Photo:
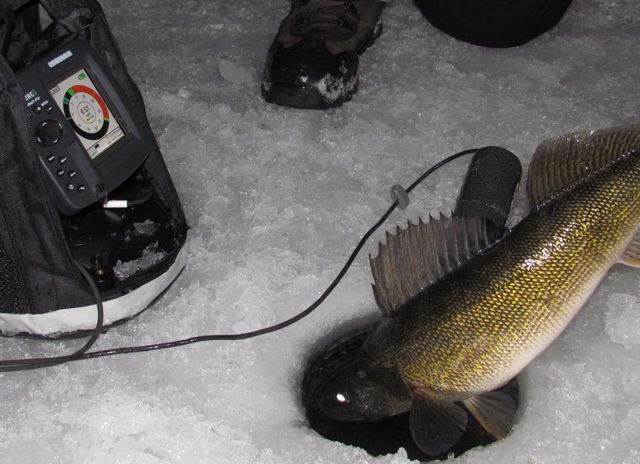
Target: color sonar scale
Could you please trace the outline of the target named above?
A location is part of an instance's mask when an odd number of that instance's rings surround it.
[[[125,135],[115,119],[111,121],[108,107],[84,69],[83,68],[54,87],[50,92],[84,147],[91,158],[95,158]]]

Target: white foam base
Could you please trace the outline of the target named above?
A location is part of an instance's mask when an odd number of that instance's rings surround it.
[[[55,336],[80,331],[93,329],[96,325],[97,312],[95,304],[87,306],[61,309],[43,314],[14,314],[0,313],[0,330],[4,335],[21,334],[28,334],[40,336]],[[161,275],[121,297],[103,302],[104,314],[104,325],[108,326],[124,319],[131,318],[146,309],[175,279],[186,264],[186,251],[182,249],[169,269]]]

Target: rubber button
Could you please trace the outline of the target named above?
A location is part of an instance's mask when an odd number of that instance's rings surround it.
[[[56,156],[52,154],[51,154],[46,157],[48,158],[46,158],[49,163],[52,163],[56,158]]]
[[[76,171],[71,171],[69,172],[68,173],[68,177],[72,179],[76,177],[77,173]]]
[[[50,146],[56,144],[61,138],[63,133],[63,129],[62,125],[58,120],[49,119],[41,122],[38,126],[36,130],[36,136],[39,143],[46,146]]]
[[[87,188],[83,185],[79,185],[77,189],[77,191],[81,193],[85,191],[86,189]]]
[[[67,162],[67,157],[63,156],[58,159],[60,160],[58,160],[60,164],[63,164]]]
[[[60,169],[56,171],[56,173],[58,177],[60,177],[64,176],[65,172],[64,170]]]
[[[67,184],[66,188],[68,191],[72,191],[75,190],[75,185],[71,183]]]

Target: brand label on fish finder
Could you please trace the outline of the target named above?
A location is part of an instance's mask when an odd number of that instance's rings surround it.
[[[52,68],[73,55],[71,51],[66,51],[66,52],[60,55],[52,60],[48,62],[48,66]]]
[[[18,73],[18,80],[23,90],[26,107],[34,132],[37,152],[48,179],[58,210],[65,215],[72,215],[92,204],[106,199],[107,195],[135,173],[155,146],[154,141],[145,128],[144,123],[110,71],[91,47],[83,40],[77,40],[45,55]]]

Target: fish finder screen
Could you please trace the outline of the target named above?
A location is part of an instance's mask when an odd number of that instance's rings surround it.
[[[50,91],[56,103],[75,132],[78,138],[89,155],[93,160],[119,140],[123,138],[125,134],[92,81],[84,69],[81,69],[72,75],[56,84]]]

